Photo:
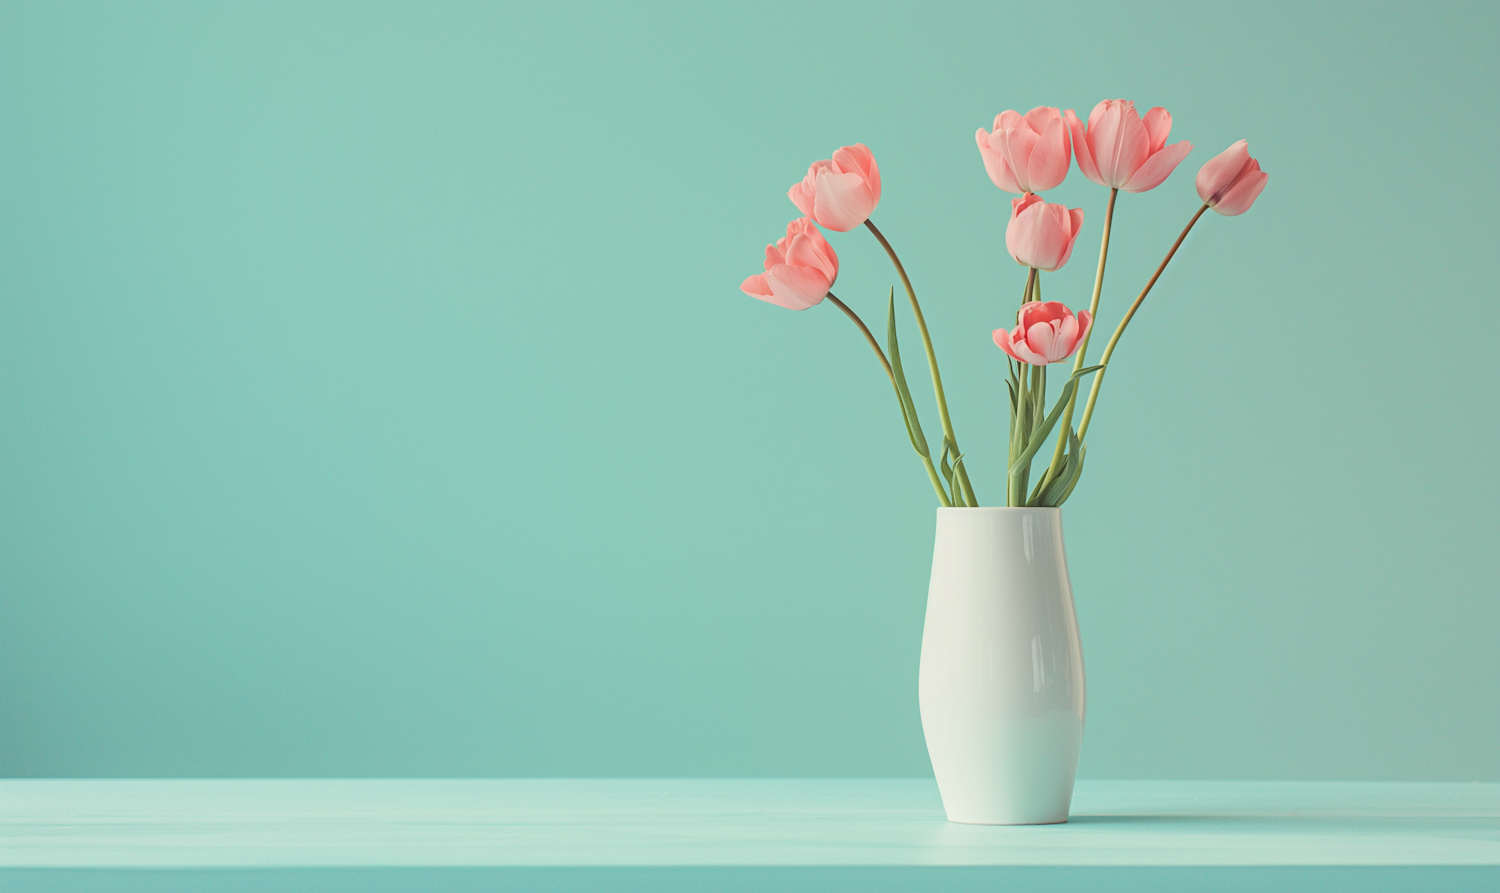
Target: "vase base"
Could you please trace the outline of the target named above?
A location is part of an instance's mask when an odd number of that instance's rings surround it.
[[[1042,825],[1063,824],[1068,822],[1068,818],[1056,819],[1026,820],[1013,820],[1007,821],[999,820],[957,819],[949,817],[947,820],[951,823],[971,825],[994,826],[1035,826]]]

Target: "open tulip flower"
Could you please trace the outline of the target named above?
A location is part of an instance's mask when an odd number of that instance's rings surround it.
[[[825,228],[840,232],[846,232],[864,223],[872,214],[880,199],[881,185],[879,170],[871,151],[863,144],[843,147],[833,153],[832,159],[813,162],[803,180],[788,189],[788,195],[801,212]]]
[[[764,263],[765,272],[748,277],[740,286],[743,292],[755,298],[793,310],[805,310],[821,302],[828,293],[838,274],[838,259],[835,252],[810,219],[803,217],[788,223],[787,234],[774,245],[767,245]]]
[[[996,186],[1005,191],[1019,193],[1033,193],[1056,187],[1066,177],[1071,159],[1067,127],[1059,109],[1051,107],[1036,107],[1024,115],[1011,110],[1004,111],[995,118],[993,131],[977,130],[976,139],[987,173]]]
[[[1046,203],[1033,193],[1012,200],[1012,214],[1006,230],[1006,248],[1019,264],[1045,271],[1055,271],[1067,263],[1083,221],[1084,213],[1082,209],[1068,209],[1063,204]]]
[[[1133,102],[1125,100],[1106,100],[1097,104],[1090,114],[1086,130],[1071,108],[1065,112],[1079,168],[1086,177],[1096,183],[1134,193],[1150,190],[1164,181],[1193,147],[1186,140],[1167,147],[1166,142],[1172,126],[1171,115],[1162,107],[1151,108],[1143,117],[1136,112]]]
[[[1236,216],[1248,210],[1263,189],[1268,179],[1268,174],[1260,170],[1258,161],[1249,155],[1247,141],[1242,139],[1233,144],[1224,152],[1204,164],[1196,178],[1197,192],[1205,204],[1224,216]]]
[[[1003,506],[1058,507],[1068,500],[1081,477],[1097,398],[1121,337],[1196,224],[1212,209],[1225,216],[1242,215],[1255,201],[1269,179],[1242,139],[1202,166],[1195,183],[1201,203],[1120,318],[1098,358],[1089,355],[1093,326],[1099,314],[1118,192],[1144,192],[1162,184],[1193,147],[1186,140],[1167,145],[1173,118],[1160,106],[1141,116],[1129,100],[1107,100],[1094,107],[1085,126],[1073,112],[1041,105],[1023,115],[1009,109],[996,117],[993,129],[974,134],[987,174],[999,189],[1017,193],[1005,231],[1005,249],[1026,270],[1014,329],[994,329],[991,340],[1009,357],[1004,369],[1009,423]],[[881,175],[867,146],[857,144],[840,148],[831,159],[815,162],[787,194],[805,216],[788,224],[786,236],[766,249],[765,271],[745,279],[741,290],[761,300],[801,311],[826,300],[851,320],[878,360],[893,389],[906,434],[942,507],[980,507],[950,413],[929,326],[910,276],[890,242],[870,217],[881,197]],[[1073,157],[1086,178],[1108,188],[1097,265],[1087,309],[1075,312],[1062,302],[1042,301],[1043,279],[1069,262],[1084,219],[1084,210],[1042,200],[1037,193],[1062,183]],[[884,338],[878,338],[855,309],[831,292],[840,262],[818,227],[843,233],[863,225],[886,253],[900,282],[881,295]],[[897,288],[905,291],[930,376],[942,439],[927,440],[910,387],[898,335]],[[1056,391],[1057,371],[1048,367],[1071,358],[1071,368]],[[1077,288],[1064,277],[1048,287]],[[1032,480],[1033,464],[1040,458],[1045,467]]]
[[[1076,315],[1061,302],[1033,302],[1023,304],[1018,315],[1018,326],[1013,330],[995,329],[992,336],[995,344],[1011,357],[1022,363],[1039,366],[1061,361],[1072,356],[1087,335],[1092,323],[1092,317],[1088,311],[1079,311]]]

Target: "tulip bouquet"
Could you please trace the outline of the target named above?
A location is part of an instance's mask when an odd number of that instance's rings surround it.
[[[1004,240],[1009,254],[1027,271],[1015,327],[994,329],[992,341],[1006,356],[1010,413],[1006,501],[1007,506],[1060,506],[1079,482],[1087,450],[1086,437],[1105,372],[1124,331],[1194,225],[1209,209],[1231,217],[1248,211],[1268,179],[1242,139],[1202,166],[1195,181],[1201,204],[1119,322],[1095,365],[1084,365],[1101,296],[1117,194],[1149,191],[1164,182],[1193,147],[1185,141],[1167,145],[1172,116],[1160,106],[1140,116],[1131,101],[1106,99],[1093,109],[1086,125],[1070,110],[1038,106],[1024,115],[1007,110],[996,117],[993,128],[975,133],[985,170],[997,188],[1015,194]],[[788,224],[785,236],[766,248],[764,272],[746,278],[741,288],[747,295],[793,310],[805,310],[827,300],[845,314],[865,337],[892,384],[908,436],[943,507],[978,507],[948,409],[938,364],[921,306],[899,257],[870,217],[881,196],[880,172],[870,149],[858,144],[841,148],[829,160],[816,161],[787,194],[804,216]],[[838,257],[818,227],[845,233],[863,224],[889,256],[910,303],[925,352],[942,431],[941,449],[935,463],[906,382],[897,339],[894,286],[888,298],[885,349],[855,311],[830,291],[838,275]],[[1063,182],[1074,158],[1085,178],[1109,189],[1098,264],[1088,309],[1075,312],[1061,302],[1042,300],[1042,274],[1057,271],[1069,261],[1084,218],[1084,210],[1046,202],[1038,194]],[[1047,366],[1073,358],[1073,366],[1050,410],[1047,405]],[[1049,462],[1032,485],[1033,462],[1051,440]],[[1093,375],[1076,429],[1074,423],[1081,383]]]

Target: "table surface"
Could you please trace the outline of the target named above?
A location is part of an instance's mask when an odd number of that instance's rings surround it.
[[[931,779],[680,779],[246,780],[0,780],[0,868],[241,868],[443,866],[581,867],[632,866],[1500,866],[1500,784],[1111,781],[1079,781],[1069,823],[1049,826],[978,826],[947,823]]]

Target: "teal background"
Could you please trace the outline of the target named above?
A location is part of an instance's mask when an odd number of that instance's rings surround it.
[[[1085,777],[1500,780],[1500,565],[1496,559],[1497,122],[1499,17],[1493,4],[1053,4],[589,5],[78,4],[0,3],[0,773],[7,776],[926,775],[915,682],[935,502],[868,347],[829,305],[795,315],[738,293],[795,210],[783,194],[812,161],[857,140],[874,149],[885,183],[876,219],[904,257],[932,325],[958,429],[982,501],[1002,499],[1002,364],[988,332],[1010,319],[1024,278],[1002,248],[1008,199],[987,180],[971,135],[1004,108],[1089,108],[1107,96],[1167,107],[1195,151],[1161,188],[1121,198],[1101,318],[1111,328],[1197,204],[1191,179],[1202,162],[1243,136],[1271,179],[1249,214],[1202,221],[1122,342],[1095,416],[1087,474],[1064,513],[1091,690]],[[1074,261],[1045,284],[1047,298],[1086,304],[1106,194],[1075,171],[1049,198],[1087,210]],[[829,236],[843,260],[837,292],[874,321],[895,278],[872,239],[860,231]],[[930,434],[936,417],[920,377],[913,382]]]

